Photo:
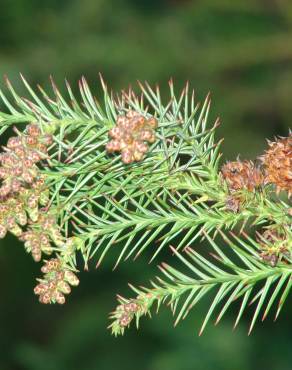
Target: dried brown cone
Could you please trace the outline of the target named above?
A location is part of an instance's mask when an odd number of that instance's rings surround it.
[[[116,126],[108,132],[111,139],[106,146],[107,153],[120,152],[123,163],[128,164],[133,162],[142,160],[149,149],[147,143],[152,143],[156,140],[155,131],[158,125],[157,121],[154,117],[146,118],[142,115],[132,110],[125,115],[121,115],[117,117]]]
[[[222,166],[221,171],[222,178],[226,181],[229,190],[232,192],[240,190],[244,190],[253,191],[264,183],[264,177],[260,169],[251,161],[246,161],[248,160],[243,161],[237,160],[238,161],[228,162]]]
[[[288,137],[284,138],[280,138],[273,142],[268,141],[269,148],[265,151],[264,155],[260,157],[265,169],[266,181],[267,183],[271,183],[275,185],[277,193],[281,191],[287,191],[289,198],[292,194],[292,133],[290,133]]]
[[[39,296],[39,302],[46,304],[53,303],[64,304],[66,300],[64,296],[71,292],[71,286],[76,286],[79,284],[79,280],[75,274],[61,261],[57,258],[53,258],[45,262],[41,270],[44,274],[43,279],[38,279],[39,282],[34,289],[34,293]]]

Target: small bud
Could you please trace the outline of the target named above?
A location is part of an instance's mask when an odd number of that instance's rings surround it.
[[[51,303],[51,297],[49,293],[47,292],[42,295],[40,295],[39,301],[44,304],[47,304]]]
[[[4,183],[0,188],[0,196],[3,197],[7,196],[10,192],[11,191],[11,187],[9,183]]]
[[[46,190],[41,192],[39,197],[39,201],[40,205],[45,206],[49,203],[49,191],[48,189]]]
[[[117,127],[112,128],[109,132],[108,135],[112,138],[117,139],[121,139],[123,133],[121,129],[120,128],[116,126]]]
[[[17,161],[12,154],[8,153],[4,153],[6,154],[2,154],[0,158],[2,165],[6,167],[11,167],[17,164]]]
[[[123,126],[124,123],[127,122],[127,118],[125,116],[121,115],[120,114],[117,118],[116,122],[117,126]]]
[[[65,281],[62,281],[58,283],[58,288],[61,292],[65,294],[69,294],[71,291],[70,285]]]
[[[6,169],[2,167],[0,167],[0,178],[1,178],[3,179],[7,177],[7,173],[8,174]]]
[[[60,262],[57,258],[53,258],[46,262],[46,265],[48,269],[48,271],[52,271],[57,270],[60,268]]]
[[[142,129],[144,130],[141,130],[139,135],[139,139],[145,141],[149,141],[153,139],[153,134],[151,130],[147,129]]]
[[[41,283],[37,285],[34,289],[34,293],[38,295],[43,294],[47,291],[48,288],[46,284]]]
[[[39,126],[36,124],[31,124],[26,127],[26,129],[27,133],[31,136],[36,137],[38,137],[41,133]]]
[[[17,156],[18,157],[20,158],[18,159],[22,159],[26,158],[27,153],[26,152],[24,148],[22,147],[24,146],[21,146],[14,148],[14,152]]]
[[[14,167],[12,171],[11,170],[12,175],[18,177],[22,175],[23,171],[23,170],[22,166],[17,166],[19,167]]]
[[[138,113],[132,110],[130,110],[126,113],[126,117],[131,119],[132,118],[133,118],[138,115]]]
[[[18,237],[20,237],[22,234],[22,230],[16,223],[15,226],[11,228],[9,228],[9,231],[14,235]]]
[[[133,312],[131,313],[137,312],[137,311],[139,307],[137,304],[138,303],[132,302],[130,302],[126,304],[122,307],[124,307],[124,311],[127,312]]]
[[[16,219],[18,223],[22,226],[25,226],[27,223],[27,216],[25,211],[21,211],[23,212],[19,212],[15,214]]]
[[[9,138],[9,139],[7,143],[7,147],[10,149],[13,149],[21,145],[22,145],[22,141],[21,137],[13,137]]]
[[[31,136],[27,136],[25,139],[25,143],[29,146],[36,146],[38,142],[38,139],[35,137]]]
[[[46,154],[47,154],[47,146],[41,143],[39,144],[38,144],[37,148],[41,153]]]
[[[141,141],[137,141],[136,140],[135,145],[136,150],[144,154],[145,153],[148,151],[148,146]]]
[[[33,209],[37,207],[38,205],[39,196],[38,196],[34,194],[32,194],[28,199],[27,203],[29,208]]]
[[[13,216],[8,216],[6,219],[6,224],[8,229],[11,229],[16,226],[15,220]]]
[[[41,160],[41,157],[39,153],[35,151],[32,150],[28,152],[27,158],[34,163],[35,163]]]
[[[46,234],[42,233],[40,236],[40,240],[41,244],[45,246],[49,246],[50,244],[49,239]]]
[[[13,178],[11,182],[11,191],[14,192],[19,192],[19,191],[21,187],[21,183],[17,178]]]
[[[30,219],[34,222],[38,222],[37,221],[39,217],[39,212],[38,207],[34,208],[28,208],[27,211],[28,214]]]
[[[39,176],[41,177],[38,177],[33,185],[34,190],[35,189],[39,189],[40,190],[45,184],[45,180],[43,176]]]
[[[39,250],[34,249],[31,253],[33,258],[35,262],[39,262],[41,259],[41,251]]]
[[[123,151],[121,157],[122,155],[122,159],[123,163],[128,164],[130,164],[134,160],[132,152],[128,149],[127,149]]]
[[[32,183],[34,178],[31,174],[30,172],[26,171],[24,172],[23,172],[21,177],[22,177],[23,180],[29,184],[31,184]]]
[[[145,119],[144,117],[140,115],[137,115],[133,117],[131,121],[134,130],[138,130],[142,128],[145,124]]]
[[[123,327],[125,327],[129,325],[132,319],[133,318],[129,315],[125,314],[119,319],[119,324]]]
[[[65,277],[64,275],[65,280],[67,280],[70,285],[75,286],[79,285],[79,280],[75,274],[71,271],[70,270],[66,270],[65,273]]]
[[[53,143],[53,139],[52,135],[47,134],[42,137],[42,141],[44,145],[49,146]]]
[[[132,144],[134,139],[132,135],[128,133],[125,133],[123,136],[123,142],[127,145]]]
[[[120,149],[120,144],[117,140],[113,140],[109,142],[106,145],[106,149],[108,153],[113,153],[111,152],[119,151]]]
[[[33,166],[33,164],[34,164],[32,160],[28,158],[26,158],[23,160],[23,164],[25,168],[29,168]]]
[[[0,203],[0,215],[1,213],[3,217],[3,214],[9,211],[9,206],[8,208],[7,204]]]
[[[143,153],[139,151],[136,151],[133,153],[133,157],[135,161],[141,161],[143,159],[144,155]]]
[[[156,129],[158,127],[158,123],[156,119],[153,117],[152,117],[147,120],[147,124],[153,129]]]
[[[64,294],[63,293],[59,291],[55,291],[55,293],[54,293],[52,298],[59,304],[65,304],[66,299],[65,298]]]

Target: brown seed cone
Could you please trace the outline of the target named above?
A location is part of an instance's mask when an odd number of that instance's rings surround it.
[[[228,162],[224,165],[223,165],[221,169],[221,173],[223,178],[226,182],[230,191],[235,191],[243,189],[250,191],[254,191],[258,187],[264,183],[264,177],[260,169],[251,161],[241,161],[237,160],[239,161]]]
[[[292,132],[288,137],[284,138],[278,139],[274,142],[268,142],[269,148],[266,150],[264,155],[260,157],[261,160],[265,168],[266,182],[274,184],[276,187],[277,194],[281,191],[287,191],[289,198],[292,194]]]

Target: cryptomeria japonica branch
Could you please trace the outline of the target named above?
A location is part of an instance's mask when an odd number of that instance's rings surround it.
[[[209,96],[202,105],[196,103],[194,94],[188,85],[177,95],[171,81],[169,85],[170,97],[164,104],[158,88],[152,89],[147,83],[138,85],[140,91],[137,95],[131,90],[116,96],[109,92],[102,78],[103,102],[98,101],[92,94],[84,78],[79,83],[80,99],[76,99],[67,82],[67,97],[63,96],[52,81],[52,95],[39,88],[36,93],[23,78],[30,99],[20,97],[7,79],[7,95],[0,91],[3,110],[0,114],[0,134],[9,129],[10,137],[1,153],[0,179],[0,237],[4,238],[8,231],[22,241],[25,249],[37,263],[43,261],[42,274],[34,290],[41,303],[64,303],[72,288],[79,284],[78,270],[101,264],[107,253],[117,254],[116,265],[130,258],[134,259],[147,249],[152,250],[152,259],[158,259],[161,248],[171,248],[171,254],[182,263],[182,270],[165,263],[159,264],[160,274],[146,288],[131,287],[135,295],[132,299],[118,296],[118,307],[110,314],[111,322],[110,327],[115,335],[121,334],[134,320],[138,326],[141,317],[151,313],[154,305],[165,304],[171,308],[177,323],[186,316],[205,295],[209,295],[211,303],[202,325],[201,333],[213,315],[219,321],[234,301],[241,301],[236,325],[251,302],[255,306],[250,326],[251,331],[258,317],[264,319],[274,306],[276,318],[283,306],[291,288],[292,210],[290,199],[292,192],[292,134],[268,142],[266,151],[253,161],[241,160],[220,164],[220,141],[215,141],[215,132],[220,120],[211,125],[207,123],[210,106]],[[77,266],[77,255],[82,255],[84,266]],[[197,247],[203,239],[207,250]]]

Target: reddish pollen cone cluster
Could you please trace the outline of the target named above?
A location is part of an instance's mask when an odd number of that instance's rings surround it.
[[[279,139],[274,142],[268,142],[269,148],[260,158],[265,168],[266,181],[275,185],[278,193],[283,190],[288,192],[289,198],[292,194],[292,133],[290,133],[289,137]]]
[[[23,133],[20,133],[15,129],[18,135],[10,138],[4,150],[0,155],[0,183],[0,238],[4,238],[8,231],[12,233],[22,240],[26,234],[23,230],[27,224],[31,224],[37,221],[39,213],[39,206],[46,206],[49,200],[44,177],[40,173],[37,163],[43,159],[48,157],[47,152],[48,146],[52,144],[52,136],[42,133],[39,126],[34,123],[28,125]],[[41,243],[43,249],[50,250],[49,244],[46,238],[40,233],[40,240],[32,239],[27,234],[26,245],[30,244],[30,251],[32,251],[34,259],[37,261],[41,258],[40,252],[37,248],[37,244]]]
[[[260,169],[256,167],[254,162],[245,160],[247,161],[235,161],[226,163],[221,169],[221,173],[223,178],[226,182],[230,191],[236,191],[240,190],[245,189],[249,191],[253,191],[261,185],[262,185],[264,181],[264,177]]]
[[[130,324],[134,317],[137,312],[141,310],[141,307],[133,300],[129,301],[129,302],[119,305],[116,309],[115,313],[115,317],[119,326],[122,327],[126,327]]]
[[[42,159],[47,157],[47,147],[52,144],[52,138],[50,135],[42,134],[38,125],[36,124],[29,124],[26,129],[26,133],[9,139],[6,147],[4,148],[5,152],[1,154],[0,159],[1,164],[0,171],[0,177],[2,180],[2,184],[0,188],[0,197],[4,197],[12,193],[20,192],[22,187],[33,183],[38,174],[38,170],[36,163]]]
[[[70,270],[64,266],[60,260],[56,258],[54,258],[47,261],[41,270],[44,274],[44,279],[39,279],[39,283],[34,289],[34,293],[39,296],[39,302],[46,304],[53,303],[64,304],[66,300],[64,296],[72,291],[70,286],[76,286],[79,284],[79,280],[75,274]]]
[[[128,164],[133,162],[142,160],[149,149],[147,143],[152,143],[156,141],[155,130],[158,124],[157,121],[154,117],[146,118],[140,114],[134,111],[130,111],[125,115],[120,115],[117,119],[116,126],[108,132],[111,139],[106,146],[107,153],[120,152],[123,163]]]

